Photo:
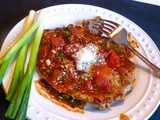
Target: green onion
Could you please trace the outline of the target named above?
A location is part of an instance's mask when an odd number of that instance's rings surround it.
[[[28,85],[31,86],[33,74],[35,69],[36,62],[39,46],[43,32],[43,28],[44,27],[40,26],[37,31],[36,34],[35,38],[32,44],[31,52],[29,61],[25,75],[22,81],[20,81],[20,85],[19,86],[17,90],[16,88],[16,93],[13,98],[9,106],[5,115],[7,117],[13,119],[15,119],[16,115],[18,115],[18,112],[20,108],[20,106],[26,106],[26,107],[22,109],[24,110],[25,112],[27,108],[26,103],[26,101],[22,101],[24,96],[25,98],[30,92],[31,91],[27,89]],[[26,89],[27,94],[24,94],[25,92]],[[28,98],[29,100],[29,97]]]
[[[64,55],[63,51],[59,51],[57,55],[57,57],[62,58],[64,57]]]
[[[0,84],[1,84],[4,76],[7,70],[7,69],[9,66],[11,62],[13,57],[11,57],[11,58],[5,61],[0,67]]]
[[[23,45],[21,49],[17,58],[16,63],[13,74],[10,87],[9,88],[8,95],[7,93],[6,99],[10,101],[11,101],[11,100],[16,88],[17,88],[18,84],[18,80],[19,82],[20,78],[21,80],[24,74],[24,73],[25,58],[26,58],[28,44],[27,43]],[[25,23],[24,32],[26,32],[30,27],[34,19],[35,13],[35,11],[31,10],[28,17],[26,19]],[[27,38],[30,39],[30,38],[31,37]]]
[[[5,62],[0,65],[0,85],[2,82],[2,80],[7,70],[7,69],[12,62],[14,57],[12,56],[14,56],[18,53],[16,52],[14,52],[13,55],[9,56],[9,57]],[[23,29],[20,35],[19,34],[19,39],[21,35],[22,36],[27,30],[31,24],[30,25],[30,21],[32,21],[33,20],[35,11],[33,10],[31,10],[29,14],[29,18],[28,16],[26,22],[25,20],[24,31]],[[0,59],[2,59],[1,57]]]
[[[18,111],[17,115],[16,116],[16,120],[26,120],[26,116],[27,110],[29,99],[31,87],[31,83],[28,84],[23,97],[22,102]]]
[[[31,36],[34,31],[36,30],[40,23],[40,19],[36,19],[34,23],[30,28],[30,29],[27,30],[24,34],[23,36],[22,34],[22,37],[9,49],[0,59],[0,65],[5,61],[10,58],[10,56],[18,51],[22,46],[24,44],[29,41],[27,41],[27,40],[29,36]]]

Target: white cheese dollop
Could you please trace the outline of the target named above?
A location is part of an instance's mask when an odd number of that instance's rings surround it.
[[[97,55],[98,51],[98,47],[96,45],[92,44],[88,44],[88,45],[82,48],[77,52],[76,53],[76,57],[75,55],[76,59],[76,64],[77,70],[82,71],[88,72],[90,68],[93,64],[97,62],[98,57]]]

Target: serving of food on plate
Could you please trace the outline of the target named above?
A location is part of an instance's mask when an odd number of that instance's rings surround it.
[[[124,99],[125,95],[132,89],[135,79],[132,72],[133,72],[135,68],[135,64],[128,59],[132,56],[131,51],[123,45],[118,44],[109,39],[101,34],[96,35],[90,32],[91,31],[83,26],[76,26],[71,24],[66,27],[57,28],[49,30],[45,30],[43,34],[39,50],[37,61],[37,67],[42,77],[40,81],[36,82],[36,86],[38,83],[37,89],[42,95],[46,89],[47,94],[50,94],[51,99],[56,99],[59,104],[63,104],[63,106],[66,101],[69,105],[67,108],[71,110],[75,108],[83,109],[84,103],[88,103],[92,104],[96,106],[102,110],[109,108],[113,102]],[[55,93],[51,91],[55,91]]]
[[[143,50],[141,46],[143,41],[140,37],[145,34],[141,29],[135,26],[136,29],[140,31],[141,36],[136,36],[136,31],[125,26],[124,23],[134,25],[134,24],[127,19],[111,11],[97,7],[84,5],[64,5],[60,6],[52,7],[42,10],[45,14],[42,23],[39,17],[33,15],[38,13],[31,11],[35,14],[30,15],[27,23],[27,17],[18,24],[13,29],[6,39],[2,48],[0,62],[1,66],[0,70],[5,70],[11,61],[20,61],[10,66],[9,73],[5,76],[14,76],[11,81],[11,77],[4,77],[3,83],[6,93],[8,93],[7,98],[11,103],[5,115],[10,118],[24,118],[27,116],[34,119],[38,119],[40,115],[45,119],[90,119],[112,119],[127,118],[126,114],[133,120],[137,118],[139,119],[148,117],[148,112],[153,110],[156,106],[156,104],[151,104],[150,97],[153,100],[158,101],[158,97],[149,92],[153,89],[156,94],[158,89],[155,84],[160,84],[154,79],[158,79],[140,68],[139,65],[146,66],[138,60],[129,49],[124,45],[116,43],[100,32],[97,34],[93,34],[89,28],[84,24],[83,20],[91,19],[97,16],[115,21],[118,19],[122,24],[138,38],[140,39],[139,44],[140,44],[139,49],[142,54],[148,53],[148,51]],[[8,43],[11,44],[10,41],[13,35],[19,28],[24,32],[19,38],[7,52],[5,48]],[[13,72],[17,65],[24,73]],[[140,114],[136,111],[143,111],[144,114]],[[85,14],[80,14],[77,16],[75,15],[79,13],[86,12]],[[25,56],[25,51],[27,54],[27,50],[29,54]],[[19,79],[15,82],[16,76]],[[25,111],[22,116],[21,111]],[[149,109],[145,106],[150,105]],[[65,21],[61,18],[67,18]],[[13,93],[14,89],[17,93]],[[1,75],[6,73],[2,72]],[[20,64],[21,61],[24,64]],[[143,73],[146,76],[142,76]],[[15,84],[20,83],[16,85],[11,84]]]

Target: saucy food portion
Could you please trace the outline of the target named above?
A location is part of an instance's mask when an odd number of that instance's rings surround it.
[[[89,103],[96,106],[101,110],[109,108],[113,102],[119,100],[123,100],[127,92],[131,91],[134,83],[135,79],[132,73],[135,68],[135,64],[129,60],[133,56],[130,50],[126,47],[122,45],[116,43],[101,34],[92,34],[89,29],[82,26],[69,25],[65,27],[61,27],[53,29],[47,29],[44,31],[39,50],[37,61],[37,67],[39,71],[41,76],[41,80],[36,82],[37,89],[41,94],[45,93],[41,91],[44,90],[46,95],[50,97],[53,101],[74,111],[74,107],[82,111],[86,104]]]

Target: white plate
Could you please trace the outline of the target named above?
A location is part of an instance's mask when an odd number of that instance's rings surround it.
[[[130,116],[132,120],[140,120],[149,118],[158,106],[160,98],[160,80],[152,74],[152,72],[148,69],[144,63],[140,61],[137,57],[134,57],[132,62],[136,63],[137,67],[134,74],[135,74],[136,80],[135,85],[132,92],[125,97],[124,103],[113,106],[110,110],[102,111],[91,109],[90,107],[86,108],[85,113],[83,114],[70,112],[53,103],[39,95],[35,89],[34,84],[32,87],[30,99],[27,114],[28,118],[35,120],[41,119],[42,120],[52,120],[50,119],[57,120],[63,119],[82,120],[89,120],[118,119],[120,114],[124,113]],[[160,53],[158,49],[150,37],[139,27],[134,23],[128,19],[116,13],[109,10],[98,7],[88,5],[72,4],[68,4],[66,5],[60,5],[47,8],[42,10],[45,14],[45,21],[44,19],[45,28],[53,28],[61,26],[65,26],[69,24],[76,24],[84,19],[92,18],[96,16],[100,16],[105,19],[109,19],[119,23],[120,24],[125,27],[128,31],[132,32],[135,37],[139,41],[140,47],[138,50],[141,54],[151,61],[156,65],[160,67]],[[6,50],[6,48],[12,44],[14,40],[18,35],[22,28],[23,27],[24,19],[18,23],[11,31],[6,38],[1,51],[1,56]],[[12,66],[8,74],[4,77],[3,86],[7,93],[10,82],[10,77],[12,74]],[[38,76],[35,72],[34,80],[38,80]]]

